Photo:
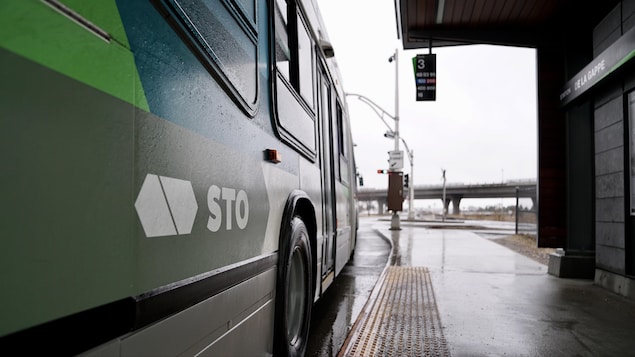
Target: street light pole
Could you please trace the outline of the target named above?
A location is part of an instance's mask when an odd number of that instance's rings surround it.
[[[395,115],[392,116],[382,108],[371,100],[364,96],[352,93],[346,93],[346,96],[355,96],[362,101],[371,107],[389,129],[389,131],[394,137],[394,151],[399,153],[399,142],[400,138],[399,133],[399,87],[398,54],[398,49],[396,49],[394,54],[389,58],[389,62],[395,61]],[[400,230],[400,221],[398,212],[393,211],[390,230]],[[411,215],[413,215],[413,202],[414,190],[411,187],[410,191],[410,204],[409,219],[411,219]],[[394,130],[389,126],[383,118],[384,114],[395,121]],[[411,165],[410,188],[412,185],[412,169],[413,171],[412,151],[408,150]],[[400,172],[396,170],[392,172]]]
[[[442,214],[442,221],[445,222],[446,214],[447,214],[446,209],[446,170],[442,168],[443,189],[442,194],[442,202],[443,200],[442,209],[443,213]]]
[[[389,62],[395,61],[395,115],[394,119],[395,123],[394,138],[395,142],[394,149],[395,152],[399,152],[399,77],[398,54],[398,47],[394,54],[389,58]],[[400,221],[398,212],[393,211],[390,230],[400,230]],[[409,210],[412,211],[412,208]]]
[[[395,63],[395,118],[394,116],[395,124],[395,128],[394,132],[395,140],[395,151],[399,151],[399,93],[399,82],[398,49],[396,49],[394,54],[392,58],[394,59]]]
[[[408,187],[409,191],[408,195],[409,197],[408,201],[409,205],[408,220],[414,220],[414,190],[413,165],[414,153],[412,149],[411,151],[406,141],[401,137],[400,139],[404,146],[408,155],[409,162],[410,164],[409,185]]]
[[[414,188],[413,165],[413,158],[414,154],[412,150],[408,150],[409,154],[410,167],[409,188],[409,207],[408,220],[412,221],[415,217],[414,200]]]

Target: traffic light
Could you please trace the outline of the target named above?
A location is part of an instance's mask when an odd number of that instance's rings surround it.
[[[408,188],[409,186],[409,176],[410,175],[406,174],[404,176],[404,188]]]
[[[379,174],[387,174],[388,172],[388,170],[382,169],[378,169],[377,172]]]

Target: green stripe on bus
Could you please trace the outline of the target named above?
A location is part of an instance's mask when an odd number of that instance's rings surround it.
[[[3,0],[0,5],[0,47],[13,52],[132,104],[144,110],[149,111],[148,105],[118,10],[114,1],[92,1],[64,0],[64,5],[90,22],[108,33],[112,40],[108,42],[40,0]]]

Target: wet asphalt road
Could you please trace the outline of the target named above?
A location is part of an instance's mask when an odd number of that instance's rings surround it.
[[[341,272],[327,292],[313,308],[309,343],[305,356],[336,356],[344,342],[351,328],[368,299],[374,287],[376,282],[387,263],[390,252],[390,246],[388,242],[382,239],[377,239],[378,232],[373,231],[372,224],[375,220],[361,219],[355,252],[353,258]]]

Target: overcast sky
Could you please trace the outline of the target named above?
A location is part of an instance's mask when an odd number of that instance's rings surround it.
[[[537,171],[536,69],[535,50],[531,49],[480,45],[442,48],[435,48],[431,51],[437,55],[437,99],[433,102],[416,102],[414,76],[411,60],[418,54],[428,54],[428,49],[403,51],[397,37],[393,0],[317,0],[331,41],[342,77],[345,91],[366,96],[394,115],[395,62],[389,64],[388,59],[399,47],[400,133],[414,153],[414,185],[441,184],[441,168],[446,169],[447,183],[491,183],[517,179],[535,178]],[[394,141],[383,137],[387,127],[369,107],[354,97],[348,97],[349,110],[358,169],[364,178],[365,187],[387,188],[387,176],[377,174],[377,169],[388,169],[388,151],[394,150]],[[404,161],[404,172],[410,173],[409,161]],[[393,129],[395,123],[389,118],[385,118]]]

